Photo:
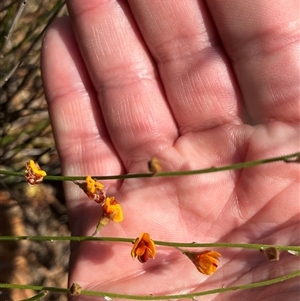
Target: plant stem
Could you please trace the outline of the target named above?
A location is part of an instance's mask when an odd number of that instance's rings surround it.
[[[269,244],[231,243],[198,243],[194,242],[190,243],[185,243],[171,242],[153,240],[156,245],[172,247],[199,248],[234,248],[257,249],[273,247],[278,250],[285,251],[293,251],[300,252],[300,246],[269,245]],[[111,242],[115,242],[134,243],[135,238],[108,237],[81,236],[0,236],[0,241],[19,241],[23,240],[40,241],[48,241],[52,242],[57,241],[75,241],[79,242],[84,241],[92,241]]]
[[[30,298],[28,298],[20,300],[21,301],[34,301],[39,300],[47,295],[48,292],[47,291],[43,291],[43,292],[36,295]]]
[[[163,300],[191,298],[207,295],[227,292],[232,291],[248,289],[254,288],[261,287],[274,284],[285,281],[291,279],[300,275],[300,270],[275,278],[248,284],[241,285],[237,286],[225,287],[215,289],[199,292],[189,294],[167,295],[148,295],[144,296],[140,295],[135,295],[117,294],[106,292],[101,292],[86,290],[81,290],[81,295],[115,298],[137,300]],[[10,284],[6,284],[0,283],[0,288],[13,289],[29,289],[38,291],[43,290],[48,291],[65,293],[69,293],[69,289],[54,287],[48,287],[28,285]]]
[[[100,180],[122,179],[137,178],[142,178],[165,177],[186,176],[190,175],[210,173],[223,171],[230,170],[235,170],[257,166],[259,165],[282,161],[288,163],[298,162],[300,159],[300,152],[291,154],[277,157],[251,161],[218,167],[213,167],[197,170],[176,171],[155,173],[157,174],[149,173],[125,174],[121,175],[101,176],[92,176],[92,178]],[[44,177],[44,180],[63,181],[70,181],[85,180],[87,176],[54,176],[48,175]],[[0,170],[0,174],[24,177],[24,173],[20,172],[15,172],[3,170]]]

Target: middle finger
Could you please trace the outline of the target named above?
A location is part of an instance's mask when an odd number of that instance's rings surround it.
[[[179,126],[181,133],[200,130],[231,122],[240,123],[240,112],[241,104],[238,87],[229,63],[223,50],[221,42],[206,5],[205,1],[193,0],[183,0],[179,1],[169,0],[137,0],[129,0],[132,11],[150,51],[156,62],[167,97],[174,116]]]

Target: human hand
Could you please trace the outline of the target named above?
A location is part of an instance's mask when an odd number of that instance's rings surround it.
[[[42,71],[52,125],[63,173],[67,175],[110,175],[141,172],[147,172],[147,161],[156,156],[166,171],[175,170],[199,169],[288,154],[299,150],[299,38],[298,1],[187,1],[156,0],[120,1],[73,1],[68,2],[70,16],[55,21],[47,33],[43,46]],[[137,237],[142,232],[148,232],[154,240],[186,242],[230,242],[299,245],[299,166],[295,164],[274,163],[242,170],[172,178],[134,179],[104,182],[108,195],[114,195],[123,208],[124,220],[121,224],[111,223],[100,231],[100,236]],[[216,273],[209,277],[199,273],[186,257],[174,249],[158,247],[156,258],[144,264],[130,258],[130,244],[86,242],[73,245],[70,266],[70,283],[77,282],[85,289],[128,294],[169,294],[188,293],[264,280],[280,276],[295,270],[295,256],[283,256],[279,262],[267,262],[263,256],[255,250],[223,249],[221,263]],[[100,216],[99,205],[91,201],[71,183],[65,183],[65,191],[72,235],[91,235]],[[240,300],[241,294],[244,300],[281,300],[283,295],[289,300],[296,300],[298,294],[297,279],[273,286],[219,295],[206,296],[206,300]],[[95,300],[90,296],[79,300]]]

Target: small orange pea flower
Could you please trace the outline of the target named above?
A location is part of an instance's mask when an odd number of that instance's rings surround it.
[[[196,267],[202,274],[209,275],[213,274],[216,270],[218,266],[219,262],[219,257],[223,256],[219,253],[215,251],[208,250],[201,252],[195,252],[183,251],[181,250],[194,264]]]
[[[103,191],[104,186],[103,184],[95,180],[89,175],[86,178],[86,183],[80,184],[78,185],[82,188],[89,198],[94,200],[94,201],[98,203],[102,203],[105,199],[105,195],[104,190]]]
[[[103,206],[103,211],[102,215],[103,217],[107,217],[111,220],[115,222],[121,222],[123,219],[123,215],[122,210],[120,204],[116,201],[114,197],[106,197],[105,201],[102,206]]]
[[[155,245],[153,241],[148,233],[142,233],[135,241],[131,252],[132,259],[133,258],[137,257],[140,262],[142,263],[146,262],[149,258],[149,257],[154,258],[156,254],[156,250]]]
[[[32,160],[30,160],[26,165],[25,173],[25,177],[27,181],[30,185],[34,185],[39,183],[43,181],[43,177],[47,175],[45,171],[41,169],[39,165]]]
[[[114,197],[106,197],[105,200],[102,205],[102,215],[96,227],[96,229],[92,236],[94,236],[102,227],[107,225],[110,221],[113,221],[118,223],[122,221],[123,219],[123,214],[122,209],[120,205],[115,199]]]

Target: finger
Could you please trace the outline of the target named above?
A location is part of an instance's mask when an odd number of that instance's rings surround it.
[[[145,162],[161,149],[172,145],[177,136],[177,128],[164,97],[164,93],[158,78],[157,72],[146,49],[126,2],[122,1],[69,1],[69,10],[72,17],[77,39],[86,64],[97,94],[107,128],[114,145],[128,170],[134,171],[136,163]]]
[[[185,1],[159,0],[149,1],[145,0],[137,1],[130,0],[129,2],[137,23],[150,50],[158,66],[161,78],[173,113],[182,133],[192,130],[193,131],[204,129],[227,123],[240,123],[241,112],[241,103],[237,86],[226,57],[223,52],[221,43],[204,1],[191,0]]]
[[[100,175],[118,174],[122,171],[122,167],[112,145],[104,125],[93,87],[79,52],[68,17],[55,21],[47,33],[44,40],[42,51],[42,72],[45,90],[47,98],[51,122],[61,162],[62,170],[63,174],[68,175]],[[70,201],[66,204],[70,210],[71,221],[76,218],[77,214],[83,213],[75,208],[82,203],[83,193],[80,189],[66,189],[66,198]]]
[[[234,70],[240,86],[247,109],[254,123],[258,123],[274,119],[278,120],[299,121],[299,84],[300,80],[299,63],[299,0],[263,1],[258,0],[252,1],[220,1],[216,0],[207,2],[227,53],[232,62]]]

